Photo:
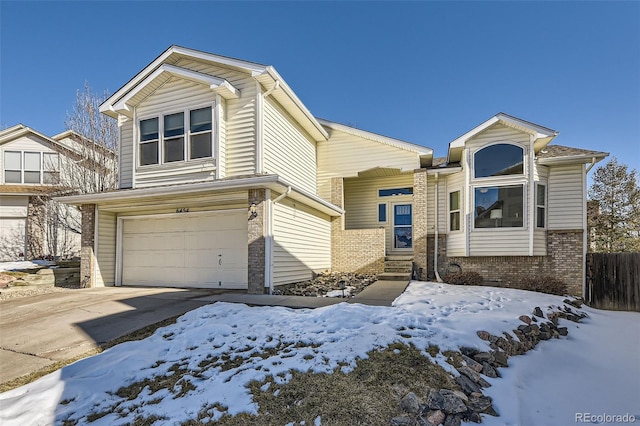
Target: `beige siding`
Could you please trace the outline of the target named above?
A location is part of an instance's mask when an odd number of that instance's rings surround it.
[[[529,232],[525,229],[514,230],[502,228],[503,229],[481,230],[476,230],[470,234],[470,256],[529,256]]]
[[[96,262],[95,279],[95,287],[113,286],[115,283],[116,253],[116,214],[98,210],[98,224]]]
[[[273,206],[273,285],[281,285],[310,279],[313,271],[327,270],[331,268],[331,235],[330,218],[292,200],[286,198]]]
[[[218,105],[218,119],[219,127],[218,125],[219,139],[219,157],[217,167],[218,167],[219,177],[222,179],[226,177],[227,151],[227,124],[226,111],[227,109],[225,100],[219,97],[220,101]]]
[[[319,142],[317,147],[318,177],[318,194],[325,199],[330,199],[330,181],[332,177],[357,177],[359,172],[378,167],[401,169],[403,171],[412,171],[419,167],[419,156],[416,152],[394,147],[336,130],[328,129],[330,136],[328,141]]]
[[[548,166],[540,165],[535,162],[534,163],[534,179],[535,181],[539,181],[546,182],[548,178],[549,171],[549,167]]]
[[[447,238],[447,254],[450,256],[463,256],[466,254],[465,245],[466,241],[465,234],[465,197],[467,193],[465,186],[465,174],[463,170],[462,172],[455,173],[446,177],[446,192],[444,201],[438,206],[445,211],[446,218],[445,218]],[[449,231],[449,193],[460,190],[460,231]]]
[[[443,233],[447,231],[448,227],[448,183],[444,176],[440,176],[438,179],[438,232]],[[429,234],[435,233],[435,221],[436,223],[435,212],[436,194],[435,187],[436,185],[435,176],[431,175],[428,175],[427,190],[427,230]]]
[[[563,229],[583,229],[583,200],[585,196],[583,189],[583,165],[569,165],[567,166],[553,166],[549,167],[549,174],[547,190],[548,192],[548,209],[547,213],[548,225],[548,229],[552,230]]]
[[[263,115],[264,125],[263,141],[264,157],[264,172],[271,174],[276,174],[293,184],[315,195],[316,189],[316,144],[307,133],[298,126],[286,111],[282,109],[272,97],[267,97],[263,104],[264,111]]]
[[[477,144],[479,145],[489,143],[508,142],[512,142],[524,144],[528,146],[530,140],[528,134],[501,124],[495,124],[467,141],[467,146],[470,147]]]
[[[546,230],[534,230],[534,256],[543,256],[547,254],[547,249]]]
[[[49,143],[34,135],[28,134],[30,135],[25,135],[12,141],[2,145],[2,151],[22,151],[45,152],[57,152],[51,148]],[[0,161],[4,161],[3,157]]]
[[[120,140],[121,142],[119,154],[119,168],[120,188],[131,188],[133,184],[133,172],[134,158],[133,154],[134,146],[133,140],[134,136],[133,128],[134,124],[132,119],[122,120],[120,124]]]
[[[365,179],[359,178],[345,179],[344,189],[345,211],[345,229],[371,229],[385,227],[387,252],[393,247],[392,232],[392,203],[412,203],[412,195],[384,197],[378,198],[378,189],[405,187],[413,187],[413,173],[388,177]],[[387,203],[387,222],[378,222],[378,203]]]
[[[186,108],[202,106],[206,104],[213,104],[216,96],[207,86],[185,80],[172,78],[137,107],[136,113],[139,120],[163,114],[167,114],[182,111]],[[137,188],[166,184],[206,181],[215,179],[215,159],[203,159],[196,161],[190,161],[141,167],[136,168],[136,175],[135,180]]]

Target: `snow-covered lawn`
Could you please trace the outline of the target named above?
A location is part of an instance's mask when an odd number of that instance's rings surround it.
[[[44,266],[54,265],[55,262],[44,260],[34,260],[32,261],[24,261],[4,262],[0,262],[0,272],[7,271],[38,268]]]
[[[263,380],[272,375],[277,382],[288,381],[291,370],[331,372],[341,365],[344,372],[353,369],[358,358],[366,357],[367,352],[397,342],[411,343],[421,350],[437,344],[442,351],[467,346],[489,351],[488,344],[477,337],[476,331],[484,330],[497,335],[523,324],[517,317],[532,313],[533,307],[562,306],[562,297],[501,288],[455,286],[434,283],[412,282],[407,290],[394,303],[394,307],[378,307],[344,303],[314,310],[271,307],[250,307],[239,304],[217,303],[187,313],[174,325],[160,329],[148,339],[118,345],[99,355],[79,361],[30,384],[0,395],[0,425],[51,424],[73,419],[84,425],[90,413],[101,414],[92,424],[111,425],[131,422],[137,416],[164,416],[176,424],[196,417],[203,407],[209,407],[209,420],[219,419],[225,409],[230,414],[258,411],[245,384],[253,380]],[[574,424],[576,413],[607,414],[633,414],[640,420],[640,313],[600,311],[584,308],[590,317],[579,324],[561,320],[561,325],[569,328],[569,337],[544,341],[526,355],[509,358],[510,367],[501,369],[502,378],[486,379],[494,386],[485,389],[501,417],[482,416],[486,425],[529,425]],[[153,393],[147,385],[155,376],[164,376],[169,384],[173,375],[181,375],[182,379]],[[448,370],[454,371],[439,354],[436,361]],[[116,391],[130,385],[128,396]]]

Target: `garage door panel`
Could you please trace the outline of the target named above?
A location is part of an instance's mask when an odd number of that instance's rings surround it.
[[[247,288],[247,261],[248,257],[246,212],[213,212],[209,214],[185,214],[171,218],[125,219],[123,223],[122,254],[123,254],[122,283],[126,285],[226,288]]]

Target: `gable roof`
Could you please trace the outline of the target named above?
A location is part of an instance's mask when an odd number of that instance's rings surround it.
[[[540,164],[569,163],[587,163],[592,161],[596,162],[601,160],[610,154],[607,152],[596,151],[557,145],[548,145],[537,153],[536,158]]]
[[[497,123],[525,132],[535,137],[534,149],[538,151],[551,142],[551,141],[560,132],[510,115],[501,112],[462,135],[449,143],[448,162],[456,162],[460,161],[462,151],[467,141]]]
[[[58,147],[65,150],[65,146],[56,140],[45,135],[23,124],[20,123],[16,125],[0,131],[0,145],[6,143],[23,136],[29,134],[34,135],[42,139],[53,147]]]
[[[327,139],[328,135],[315,118],[273,67],[256,63],[209,53],[180,46],[172,45],[101,104],[99,108],[100,112],[115,118],[120,114],[131,115],[128,108],[128,103],[132,101],[141,89],[159,79],[167,79],[171,76],[177,76],[208,85],[212,91],[228,99],[235,98],[242,95],[228,81],[206,74],[174,65],[181,59],[187,58],[215,64],[239,71],[248,74],[268,90],[273,90],[271,94],[314,139],[318,141]]]
[[[417,153],[422,158],[426,158],[430,164],[433,153],[433,149],[423,146],[382,135],[327,120],[318,118],[318,121],[324,126],[332,130],[336,130],[376,142]]]

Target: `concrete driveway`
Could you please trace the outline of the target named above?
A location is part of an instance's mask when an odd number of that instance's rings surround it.
[[[102,344],[144,327],[213,302],[210,291],[161,288],[110,287],[106,288],[85,289],[0,301],[0,384],[45,367],[57,361],[66,360],[85,353]]]

